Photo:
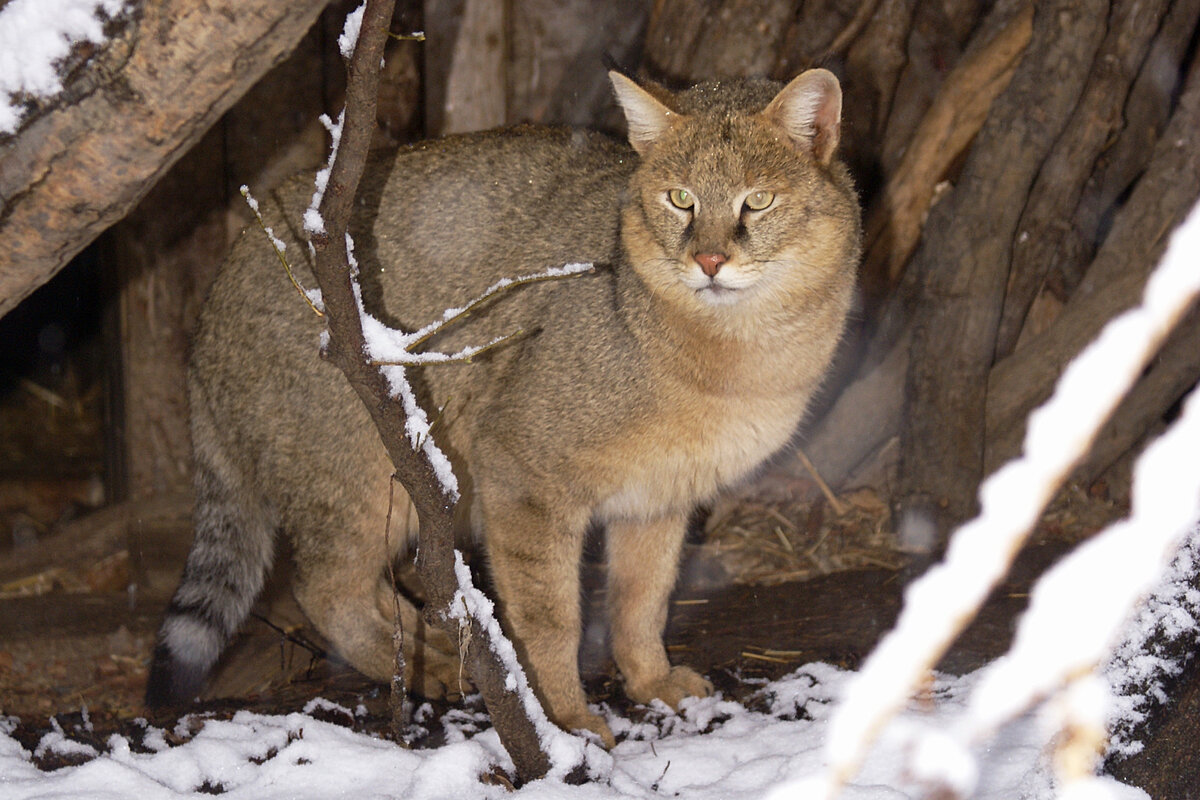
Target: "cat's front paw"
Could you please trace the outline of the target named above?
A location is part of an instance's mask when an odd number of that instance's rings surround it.
[[[605,749],[611,750],[615,745],[615,739],[611,729],[603,717],[586,711],[574,714],[562,719],[558,720],[558,725],[568,731],[589,731],[598,735]]]
[[[708,680],[691,668],[684,666],[673,666],[666,675],[659,678],[645,681],[627,683],[625,689],[627,696],[638,703],[647,704],[656,698],[678,711],[680,702],[687,697],[707,697],[713,693],[713,686]]]

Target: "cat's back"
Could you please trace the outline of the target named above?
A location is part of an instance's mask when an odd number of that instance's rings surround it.
[[[366,283],[378,278],[388,310],[405,326],[418,326],[429,320],[419,317],[460,305],[502,278],[528,274],[572,262],[613,263],[619,251],[619,210],[637,157],[626,144],[594,131],[536,126],[517,127],[431,140],[402,149],[382,174],[368,181],[359,206],[364,226],[355,236]]]

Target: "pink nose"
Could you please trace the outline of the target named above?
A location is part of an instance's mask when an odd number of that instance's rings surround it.
[[[722,264],[727,261],[727,256],[719,253],[705,253],[695,255],[694,259],[700,266],[706,276],[713,277],[717,274]]]

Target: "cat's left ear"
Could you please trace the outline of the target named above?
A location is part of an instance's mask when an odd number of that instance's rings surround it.
[[[679,115],[671,110],[631,79],[614,70],[608,73],[619,103],[623,109],[628,123],[628,136],[630,143],[639,154],[645,155],[659,138]]]
[[[839,82],[832,72],[824,69],[811,69],[794,78],[771,102],[762,113],[764,117],[781,127],[798,146],[812,153],[818,162],[828,165],[839,141],[842,95]]]

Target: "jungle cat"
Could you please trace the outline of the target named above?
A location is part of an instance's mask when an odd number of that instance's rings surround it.
[[[369,168],[351,225],[368,311],[410,331],[477,296],[497,280],[579,261],[596,265],[590,275],[522,286],[487,304],[429,344],[443,351],[520,332],[471,363],[411,368],[409,375],[426,409],[442,409],[433,435],[454,463],[464,492],[465,524],[480,536],[506,627],[552,720],[568,729],[588,729],[612,744],[611,730],[588,709],[578,670],[581,550],[589,524],[604,527],[612,653],[630,699],[678,705],[684,697],[709,694],[712,685],[692,668],[671,665],[661,639],[689,513],[723,488],[743,480],[790,440],[829,364],[850,306],[860,250],[860,212],[848,171],[836,158],[842,93],[832,73],[815,68],[786,84],[750,79],[703,83],[677,93],[612,72],[611,81],[628,125],[628,144],[594,132],[530,126],[437,139],[405,148],[388,165]],[[394,515],[389,548],[384,536],[392,467],[366,411],[338,369],[318,355],[323,324],[296,294],[263,232],[251,227],[235,244],[200,317],[189,374],[196,482],[195,538],[182,579],[162,626],[146,698],[152,705],[190,700],[248,612],[272,559],[275,531],[289,535],[296,563],[295,596],[311,621],[353,667],[377,681],[391,678],[393,600],[385,566],[407,550]],[[262,205],[301,280],[313,285],[301,236],[287,232],[309,201],[312,183],[297,180]],[[452,641],[408,635],[409,661],[424,664],[411,684],[428,695],[458,684],[459,673]],[[405,627],[417,631],[417,610],[404,606]]]

